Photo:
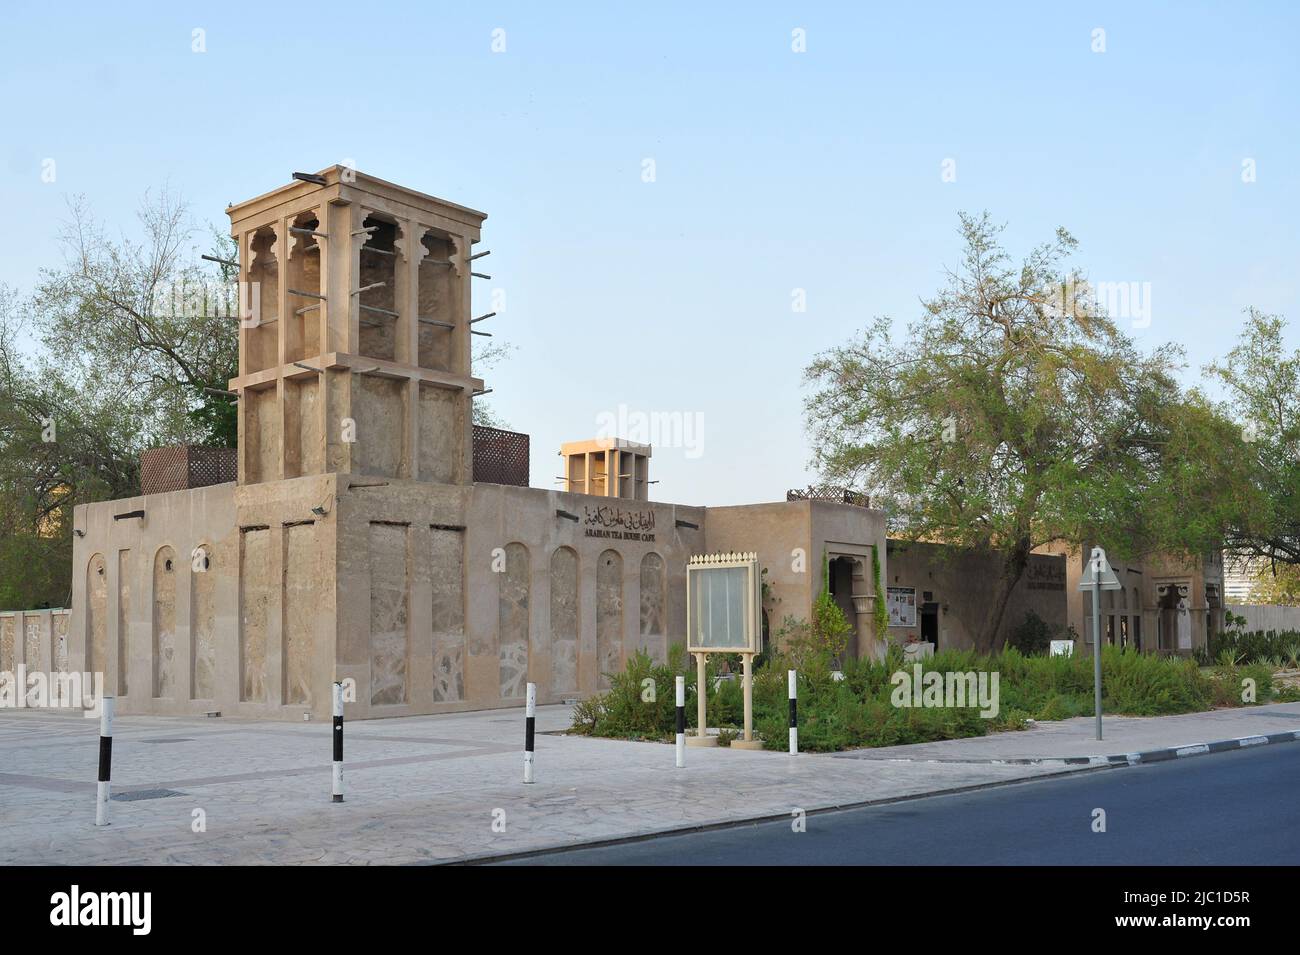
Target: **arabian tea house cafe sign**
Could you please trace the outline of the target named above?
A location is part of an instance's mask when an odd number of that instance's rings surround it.
[[[585,537],[646,542],[655,542],[655,514],[653,510],[641,511],[625,511],[620,508],[608,506],[584,507]]]

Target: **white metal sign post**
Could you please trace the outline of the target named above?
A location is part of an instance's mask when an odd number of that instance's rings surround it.
[[[1096,726],[1096,740],[1103,740],[1102,722],[1102,679],[1100,625],[1100,594],[1102,590],[1119,590],[1121,586],[1101,547],[1094,547],[1079,583],[1079,591],[1091,591],[1093,608],[1094,695]]]

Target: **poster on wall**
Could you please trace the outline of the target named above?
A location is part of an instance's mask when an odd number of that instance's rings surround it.
[[[915,588],[900,587],[887,587],[887,607],[889,614],[889,627],[914,627],[916,623],[916,593]]]

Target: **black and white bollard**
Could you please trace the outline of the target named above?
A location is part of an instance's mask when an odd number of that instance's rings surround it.
[[[684,676],[678,675],[675,681],[676,729],[675,749],[676,753],[676,768],[684,768],[685,756],[685,687]]]
[[[796,755],[798,751],[797,706],[797,671],[789,669],[788,674],[789,722],[789,755]]]
[[[112,739],[112,729],[115,699],[111,697],[105,697],[102,701],[101,722],[99,744],[99,754],[96,815],[95,826],[105,826],[110,824],[110,786]]]
[[[530,784],[534,782],[534,747],[535,725],[536,695],[536,685],[530,681],[527,685],[526,696],[526,726],[524,764],[524,784]]]
[[[333,752],[332,775],[332,802],[338,803],[343,802],[343,686],[341,682],[334,682],[333,687],[332,710],[333,714]]]

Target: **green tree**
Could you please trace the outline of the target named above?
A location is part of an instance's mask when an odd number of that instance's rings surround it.
[[[1248,504],[1233,515],[1224,544],[1234,554],[1261,559],[1269,565],[1300,565],[1300,349],[1288,354],[1284,346],[1285,319],[1250,308],[1239,341],[1222,362],[1211,364],[1206,370],[1226,386],[1228,406],[1238,422],[1247,452],[1249,475],[1253,492]]]
[[[84,199],[73,200],[60,239],[64,254],[61,264],[43,271],[33,296],[22,303],[11,290],[0,290],[0,606],[18,608],[66,604],[70,590],[73,508],[79,504],[139,493],[138,454],[147,447],[178,442],[233,446],[236,440],[235,404],[221,392],[237,371],[237,317],[233,267],[201,263],[196,231],[184,202],[165,191],[142,202],[136,234],[114,239],[94,220]],[[234,243],[214,232],[213,255],[233,259]],[[29,329],[41,346],[31,355],[18,346],[22,329]]]
[[[141,439],[136,412],[129,402],[94,402],[65,379],[58,367],[25,358],[18,344],[23,323],[16,295],[0,286],[0,610],[67,605],[69,599],[73,508],[78,504],[129,495],[138,491],[137,456]]]
[[[1263,568],[1254,579],[1249,598],[1249,603],[1261,605],[1300,606],[1300,564],[1282,564],[1274,563]]]
[[[59,235],[65,258],[60,266],[44,270],[32,301],[32,312],[47,355],[74,386],[100,402],[128,400],[141,417],[141,430],[154,445],[182,442],[235,446],[234,403],[220,393],[238,370],[238,302],[232,285],[238,276],[231,266],[202,262],[196,243],[198,231],[183,200],[166,191],[144,197],[138,213],[138,236],[113,237],[94,219],[84,198],[70,201],[70,218]],[[230,260],[235,257],[234,241],[213,232],[214,257]]]
[[[1211,447],[1234,432],[1199,395],[1184,395],[1174,377],[1181,353],[1171,344],[1144,355],[1094,300],[1080,271],[1066,267],[1077,242],[1063,229],[1016,265],[1001,245],[1000,228],[989,217],[960,216],[963,256],[898,345],[892,341],[890,319],[880,317],[854,342],[819,355],[805,373],[814,389],[805,404],[817,465],[829,480],[862,487],[885,504],[894,533],[995,554],[1001,565],[975,638],[979,651],[997,648],[1007,603],[1035,548],[1052,541],[1095,541],[1128,556],[1162,547],[1199,552],[1211,546],[1218,529],[1214,515],[1181,522],[1177,515],[1222,495],[1214,483],[1231,477],[1232,448]]]

